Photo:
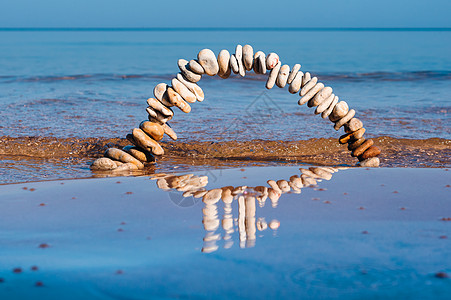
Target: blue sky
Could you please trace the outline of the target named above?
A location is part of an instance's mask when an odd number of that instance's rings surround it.
[[[199,1],[179,0],[167,1],[121,0],[0,0],[0,27],[451,27],[451,1],[447,0],[338,0],[246,1],[239,0],[221,1]]]

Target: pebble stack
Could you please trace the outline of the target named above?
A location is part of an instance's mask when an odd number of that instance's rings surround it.
[[[314,113],[334,123],[334,129],[338,131],[343,126],[345,133],[339,139],[339,144],[347,144],[352,156],[359,160],[358,165],[364,167],[377,167],[380,163],[378,156],[382,151],[375,145],[373,140],[364,138],[365,129],[361,120],[356,117],[356,110],[350,109],[346,101],[339,101],[332,88],[319,81],[308,72],[301,72],[301,64],[296,64],[291,68],[288,64],[283,65],[278,55],[272,52],[266,55],[261,51],[255,51],[251,45],[237,45],[233,55],[226,50],[221,50],[217,57],[211,49],[203,49],[198,53],[197,58],[191,60],[179,59],[177,63],[180,71],[171,81],[171,85],[160,83],[153,90],[154,97],[147,99],[147,106],[148,119],[140,123],[139,128],[135,128],[125,137],[133,144],[122,149],[108,149],[105,153],[105,157],[97,159],[91,166],[92,170],[117,172],[138,170],[144,168],[144,164],[154,162],[156,156],[164,155],[164,151],[158,142],[162,139],[164,134],[168,135],[171,139],[176,140],[177,136],[168,123],[174,116],[174,109],[178,108],[185,113],[191,112],[191,104],[204,101],[204,93],[197,83],[204,75],[213,76],[217,75],[224,79],[228,78],[232,72],[244,77],[247,71],[253,71],[258,74],[265,74],[269,71],[266,88],[271,90],[275,85],[281,88],[287,87],[289,92],[293,94],[299,93],[300,98],[297,104],[315,108]]]

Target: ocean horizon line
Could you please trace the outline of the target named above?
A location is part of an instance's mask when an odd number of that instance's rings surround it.
[[[451,27],[0,27],[0,31],[451,31]]]

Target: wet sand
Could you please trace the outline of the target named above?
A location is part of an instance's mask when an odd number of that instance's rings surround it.
[[[451,254],[449,243],[451,236],[451,205],[449,199],[451,188],[451,170],[442,168],[381,168],[373,169],[353,168],[337,170],[330,180],[317,181],[317,185],[302,188],[300,194],[285,193],[276,201],[247,201],[252,198],[252,190],[244,190],[242,195],[247,200],[244,210],[240,198],[234,199],[228,211],[222,200],[208,207],[200,198],[182,197],[183,191],[158,188],[157,183],[161,175],[33,182],[0,186],[0,295],[2,299],[27,299],[31,298],[64,299],[159,298],[235,298],[344,298],[348,299],[377,298],[429,298],[444,299],[450,294]],[[224,169],[206,168],[193,174],[208,177],[207,189],[226,187],[267,185],[266,180],[288,180],[293,175],[301,175],[298,166]],[[233,221],[232,231],[224,226],[230,217]],[[172,173],[173,178],[186,173]]]

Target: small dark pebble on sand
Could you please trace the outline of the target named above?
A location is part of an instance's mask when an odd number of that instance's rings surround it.
[[[362,207],[359,207],[359,210],[364,210],[366,208]]]
[[[118,181],[115,183],[119,184],[122,182]]]
[[[30,191],[35,191],[36,189],[35,188],[31,188],[31,189],[28,190]]]
[[[116,274],[119,275],[123,274],[123,271],[122,270],[118,270],[117,269]]]
[[[451,187],[451,185],[447,184],[449,185],[444,186],[448,188]]]
[[[405,207],[401,207],[400,210],[406,210],[406,208]]]
[[[21,188],[24,190],[25,190],[29,189],[26,187]]]
[[[40,203],[39,206],[45,206],[45,203]]]
[[[127,192],[124,194],[129,195],[133,194],[133,192],[129,192],[131,191]]]
[[[349,194],[345,192],[344,194],[343,192],[343,195],[347,195]]]
[[[393,191],[393,193],[398,194],[396,193],[400,193],[397,191]]]
[[[43,243],[38,246],[38,247],[43,249],[51,247],[47,244],[45,243]]]
[[[72,197],[71,199],[76,199],[76,197]]]
[[[323,202],[326,204],[331,204],[331,202],[327,200]]]
[[[443,235],[439,236],[439,239],[447,239],[447,236],[446,235]]]
[[[31,269],[33,271],[37,271],[40,269],[36,266],[32,266]]]
[[[126,225],[126,222],[121,222],[120,225]]]
[[[20,268],[14,268],[13,271],[13,273],[22,273],[22,269]]]
[[[440,219],[442,220],[440,221],[451,221],[451,217],[444,217]]]
[[[437,272],[435,275],[436,278],[444,279],[445,278],[449,278],[448,274],[444,272]]]
[[[125,231],[121,228],[120,228],[116,231],[121,232]]]
[[[368,234],[369,232],[365,230],[365,231],[360,232],[363,234]]]

